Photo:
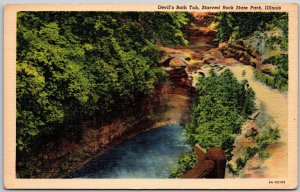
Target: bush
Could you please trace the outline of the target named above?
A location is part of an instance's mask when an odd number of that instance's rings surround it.
[[[255,94],[251,88],[245,90],[245,81],[240,82],[236,79],[231,71],[227,69],[222,74],[218,76],[212,71],[210,77],[200,78],[197,87],[197,97],[189,121],[185,127],[189,141],[193,145],[197,143],[199,144],[205,149],[212,147],[221,147],[225,152],[228,160],[232,159],[232,151],[234,147],[234,143],[235,135],[240,133],[242,124],[256,109],[255,102],[254,104]],[[172,170],[171,177],[180,177],[188,170],[192,168],[191,165],[194,166],[196,161],[194,154],[190,152],[179,159],[179,165]]]
[[[179,158],[177,167],[173,168],[169,177],[172,178],[178,178],[182,177],[184,173],[191,169],[195,166],[197,161],[197,157],[194,151],[191,151],[184,154]]]
[[[230,70],[225,70],[219,77],[213,73],[211,77],[205,78],[201,78],[197,86],[198,98],[193,109],[190,120],[186,127],[188,137],[190,142],[194,144],[199,143],[202,147],[206,149],[210,147],[220,147],[224,149],[228,158],[230,159],[235,134],[239,134],[242,123],[246,120],[248,116],[256,110],[254,101],[255,95],[251,88],[245,89],[245,82],[238,82]]]

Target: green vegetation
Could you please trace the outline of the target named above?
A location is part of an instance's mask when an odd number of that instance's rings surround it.
[[[248,160],[256,156],[262,161],[263,161],[271,156],[271,154],[265,151],[268,146],[274,144],[280,137],[280,133],[278,128],[274,126],[274,121],[271,116],[267,114],[264,104],[260,104],[259,108],[260,114],[255,121],[256,126],[257,125],[258,129],[251,129],[243,136],[246,138],[251,139],[247,145],[246,143],[242,144],[242,150],[237,154],[236,159],[229,162],[227,166],[231,172],[235,175],[239,175],[246,164]]]
[[[241,125],[249,115],[255,111],[255,105],[254,101],[255,95],[251,88],[245,88],[247,81],[238,82],[231,71],[227,69],[219,76],[213,73],[209,78],[201,78],[197,86],[198,95],[198,99],[193,110],[190,121],[186,126],[189,139],[192,143],[201,143],[201,147],[206,149],[210,147],[221,147],[225,150],[228,157],[230,157],[231,147],[234,138],[231,136],[234,134],[239,134]]]
[[[218,13],[215,19],[217,33],[215,38],[219,42],[228,42],[231,46],[240,48],[241,43],[243,53],[235,51],[244,57],[243,61],[254,61],[257,71],[256,76],[259,80],[272,87],[281,90],[288,90],[288,57],[287,53],[288,49],[288,13],[237,13],[227,13]],[[272,72],[268,70],[263,69],[263,64],[271,64],[275,67]]]
[[[217,31],[216,37],[218,42],[224,42],[230,40],[237,40],[237,39],[250,36],[258,32],[263,32],[269,29],[270,25],[274,25],[274,22],[282,19],[280,22],[275,24],[277,27],[286,28],[287,26],[287,13],[274,13],[270,12],[266,13],[256,12],[257,13],[243,12],[232,12],[230,13],[226,12],[222,12],[217,14],[215,18],[215,22],[217,23],[216,31]]]
[[[177,167],[173,168],[173,169],[169,177],[172,178],[178,178],[182,177],[184,173],[188,170],[192,169],[196,164],[197,160],[197,157],[194,151],[190,151],[186,153],[179,157],[178,163]]]
[[[288,55],[286,54],[285,54],[278,56],[274,56],[266,60],[265,59],[265,63],[271,63],[276,66],[276,70],[271,70],[262,72],[257,70],[255,73],[255,75],[259,80],[267,85],[272,86],[270,87],[276,88],[280,90],[288,90]]]
[[[240,82],[236,79],[231,71],[227,69],[223,73],[218,76],[212,71],[210,77],[204,78],[200,78],[197,87],[198,96],[188,123],[186,126],[186,130],[188,139],[191,144],[200,144],[202,148],[207,149],[210,147],[221,147],[225,152],[228,160],[232,159],[232,151],[234,147],[233,145],[236,134],[240,133],[242,124],[256,109],[255,102],[254,104],[255,94],[251,88],[245,88],[247,82],[245,81]],[[180,158],[178,167],[174,168],[170,176],[174,178],[179,177],[194,165],[196,161],[193,153],[189,153]],[[187,162],[190,165],[186,165]]]
[[[59,133],[69,128],[77,129],[78,134],[76,138],[80,140],[81,127],[75,126],[84,120],[101,115],[108,121],[115,114],[121,115],[120,111],[129,105],[135,103],[135,99],[151,94],[151,91],[162,76],[162,71],[156,66],[162,54],[156,44],[173,45],[187,43],[182,32],[182,28],[188,21],[185,13],[135,12],[19,12],[17,18],[17,153],[26,153],[37,149],[54,135]]]
[[[18,177],[35,177],[36,162],[23,159],[39,151],[46,144],[57,145],[49,142],[55,140],[60,136],[67,137],[70,129],[75,135],[69,136],[79,143],[81,139],[82,128],[82,122],[101,117],[101,122],[109,122],[118,117],[127,117],[134,112],[140,98],[151,96],[154,86],[165,78],[165,73],[157,65],[163,53],[158,45],[169,46],[188,43],[184,36],[183,28],[188,22],[190,16],[182,12],[68,12],[18,12],[17,19],[17,134],[17,171]],[[256,109],[254,101],[255,95],[252,89],[247,86],[247,81],[238,81],[229,69],[218,75],[212,71],[210,77],[200,77],[197,87],[197,97],[189,121],[186,126],[186,133],[189,143],[193,145],[197,143],[204,149],[211,147],[220,147],[225,151],[228,161],[237,159],[233,164],[228,164],[229,169],[236,174],[245,166],[248,160],[257,154],[262,160],[271,156],[265,152],[265,148],[280,138],[279,130],[266,126],[267,122],[260,122],[259,127],[265,127],[258,133],[251,133],[247,136],[255,141],[254,145],[245,147],[241,156],[237,158],[233,158],[234,141],[237,135],[241,133],[241,126]],[[216,26],[216,41],[221,42],[228,42],[232,49],[238,48],[244,52],[243,57],[257,68],[255,75],[259,80],[272,87],[282,90],[288,90],[288,15],[284,13],[218,13],[215,20]],[[179,164],[169,176],[173,178],[181,177],[186,171],[194,167],[197,161],[195,152],[191,151],[179,158]],[[247,76],[246,71],[242,71],[242,77]],[[62,164],[67,171],[69,165]],[[23,168],[20,173],[18,167]]]
[[[270,130],[263,131],[257,136],[252,138],[254,139],[255,138],[256,139],[255,146],[249,147],[247,147],[243,149],[241,157],[237,158],[236,163],[235,161],[236,166],[234,167],[232,163],[228,163],[228,167],[231,172],[236,175],[239,175],[240,171],[244,168],[248,160],[249,160],[257,154],[259,158],[263,160],[269,158],[270,154],[265,152],[265,149],[270,145],[280,138],[279,130],[277,129],[268,129]]]

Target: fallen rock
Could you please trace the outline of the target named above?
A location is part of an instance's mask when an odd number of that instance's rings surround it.
[[[183,67],[187,65],[184,59],[182,58],[176,57],[172,59],[171,59],[169,63],[169,66],[172,67]]]
[[[260,69],[263,73],[270,74],[274,73],[277,69],[277,67],[271,64],[264,64],[260,66]]]
[[[160,62],[160,66],[166,67],[170,67],[169,66],[170,61],[175,57],[167,57],[163,58]]]

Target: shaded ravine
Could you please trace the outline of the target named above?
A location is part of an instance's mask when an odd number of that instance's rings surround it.
[[[238,80],[246,79],[256,94],[256,100],[263,104],[268,115],[270,115],[274,122],[272,127],[278,127],[280,131],[281,137],[280,142],[270,146],[266,149],[272,156],[261,165],[258,173],[254,170],[248,170],[247,174],[241,177],[286,177],[287,171],[287,94],[271,88],[256,80],[254,74],[255,69],[251,66],[247,66],[233,58],[224,57],[217,46],[213,43],[214,37],[214,31],[206,25],[212,20],[213,15],[207,14],[194,14],[195,19],[191,27],[187,29],[188,39],[190,43],[188,46],[168,47],[161,47],[166,54],[162,60],[168,61],[167,65],[173,65],[173,68],[184,67],[190,80],[192,85],[196,85],[198,77],[202,75],[207,75],[208,71],[212,68],[216,70],[220,73],[226,69],[230,69],[234,74]],[[184,106],[188,106],[190,98],[185,94],[177,94],[175,90],[181,86],[173,85],[163,88],[161,100],[167,109],[162,113],[158,113],[157,116],[164,116],[161,121],[156,122],[156,126],[161,128],[143,133],[130,140],[123,143],[99,156],[74,174],[74,177],[85,178],[167,178],[172,168],[176,165],[178,157],[190,148],[187,144],[186,146],[182,127],[177,125],[181,122],[182,116],[187,114],[189,110]],[[251,163],[251,159],[246,165],[245,170]],[[246,74],[242,76],[244,69]],[[224,177],[232,177],[228,175]]]
[[[172,168],[176,165],[178,157],[183,153],[184,153],[191,149],[190,145],[185,144],[185,139],[182,126],[178,125],[169,125],[171,126],[166,126],[143,133],[132,139],[123,143],[120,145],[106,152],[78,171],[73,177],[78,178],[168,178]]]
[[[168,178],[171,171],[177,164],[178,158],[183,154],[192,149],[192,147],[186,143],[183,126],[182,125],[186,122],[190,112],[194,90],[190,85],[185,71],[171,66],[166,72],[169,76],[168,80],[157,85],[153,94],[155,96],[143,100],[141,104],[143,111],[148,111],[147,117],[153,123],[149,124],[145,123],[144,128],[141,124],[140,127],[143,133],[136,134],[132,137],[129,137],[124,141],[102,153],[99,153],[97,157],[87,163],[73,174],[67,177],[76,178]]]
[[[151,125],[146,123],[139,126],[143,133],[140,133],[119,142],[119,144],[99,154],[94,158],[88,162],[76,172],[68,177],[75,178],[168,178],[172,168],[176,165],[179,157],[186,152],[191,149],[191,146],[186,144],[183,126],[187,119],[191,108],[192,92],[190,88],[184,83],[178,80],[188,76],[181,73],[173,76],[175,71],[169,74],[169,80],[160,84],[155,90],[155,102],[151,99],[143,103],[146,106],[144,110],[150,109],[148,117],[152,121]],[[155,104],[155,107],[148,107]]]

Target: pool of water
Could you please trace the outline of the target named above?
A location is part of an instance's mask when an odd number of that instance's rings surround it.
[[[168,178],[173,167],[177,165],[177,162],[180,155],[188,151],[193,147],[187,144],[186,145],[183,127],[179,125],[169,125],[143,133],[130,140],[125,142],[101,155],[74,174],[73,178]]]

